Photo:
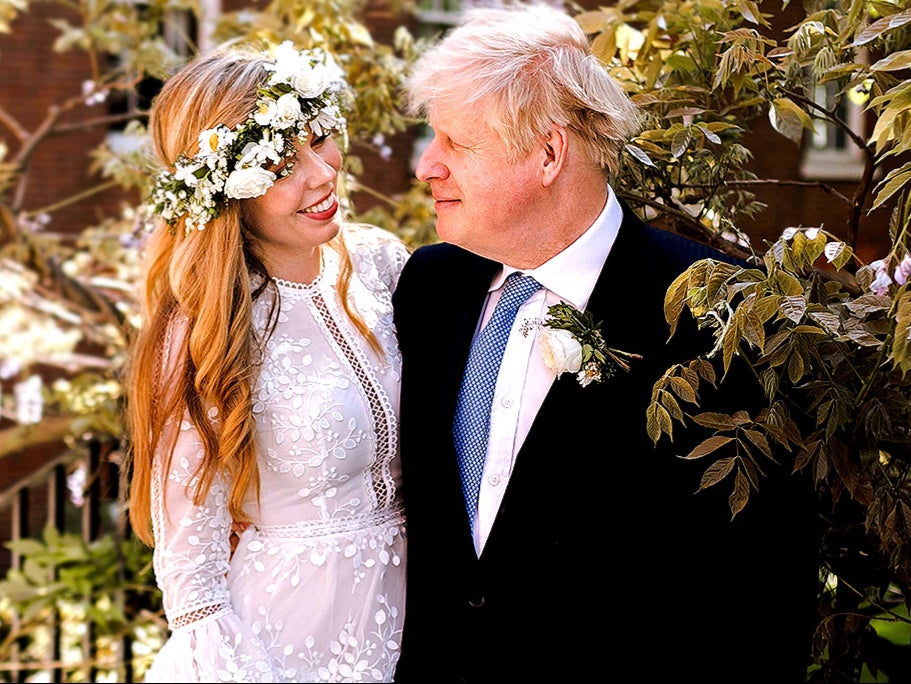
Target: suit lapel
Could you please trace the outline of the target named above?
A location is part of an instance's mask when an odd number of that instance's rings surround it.
[[[500,267],[498,263],[480,257],[466,252],[465,275],[464,281],[453,287],[445,304],[449,309],[446,315],[453,326],[440,345],[441,367],[446,371],[440,386],[441,396],[445,397],[445,408],[450,425],[454,416],[456,402],[475,329],[482,311],[490,284],[495,274]]]
[[[463,279],[452,287],[440,301],[440,305],[447,309],[443,312],[444,324],[438,346],[440,379],[438,388],[440,425],[451,432],[458,395],[473,336],[493,277],[501,266],[497,263],[467,252],[461,251],[462,261],[458,266]],[[466,564],[464,572],[473,573],[477,571],[477,560],[467,514],[463,502],[460,516],[462,525],[464,546],[460,556]],[[447,472],[444,477],[453,489],[453,495],[462,503],[463,498],[457,458],[453,441],[449,438],[446,442],[449,454],[444,454]]]
[[[607,346],[635,352],[642,341],[637,326],[612,325],[612,321],[632,321],[630,308],[636,308],[635,297],[631,295],[637,278],[643,278],[644,262],[641,234],[641,222],[623,203],[624,217],[617,236],[590,297],[586,310],[591,313],[594,321],[602,323],[602,331]],[[580,386],[572,374],[566,373],[559,377],[552,385],[532,425],[526,444],[533,442],[535,429],[540,422],[545,430],[554,409],[573,405],[573,401],[587,398],[594,399],[610,387],[611,381],[601,385]],[[517,458],[517,467],[521,460],[521,450]],[[564,410],[558,410],[557,414],[564,414]]]
[[[630,379],[625,376],[617,376],[602,383],[581,387],[573,374],[565,373],[552,384],[518,454],[502,504],[502,508],[508,508],[516,492],[523,490],[523,480],[542,467],[541,460],[553,457],[552,448],[555,435],[563,434],[559,426],[577,425],[580,415],[586,411],[602,412],[623,402]],[[602,330],[608,346],[636,352],[643,342],[642,333],[636,326],[611,326],[611,321],[631,320],[631,311],[636,305],[636,297],[631,294],[637,278],[642,278],[646,260],[641,221],[624,205],[624,216],[617,237],[599,276],[587,307],[596,322],[603,322]],[[498,515],[485,548],[490,548],[499,534],[510,534],[499,523],[502,518]]]

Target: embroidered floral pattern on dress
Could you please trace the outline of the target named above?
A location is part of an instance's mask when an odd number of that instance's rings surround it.
[[[276,280],[282,305],[254,389],[254,413],[260,457],[261,503],[247,502],[254,524],[242,534],[230,564],[224,483],[216,483],[203,506],[192,506],[186,493],[201,452],[195,431],[184,425],[166,482],[159,478],[168,506],[156,513],[155,567],[173,633],[148,674],[147,681],[391,682],[398,654],[404,610],[405,528],[400,502],[397,409],[400,360],[392,324],[391,293],[408,252],[385,232],[370,229],[353,233],[351,298],[387,352],[382,360],[364,343],[344,313],[333,287],[338,267],[335,252],[325,249],[323,274],[309,286]],[[268,301],[254,304],[254,324],[263,330],[268,313]]]

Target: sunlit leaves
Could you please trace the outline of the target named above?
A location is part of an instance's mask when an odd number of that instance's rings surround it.
[[[911,331],[911,292],[906,290],[901,295],[897,303],[895,329],[891,350],[893,363],[905,373],[911,368]]]
[[[759,486],[761,468],[757,459],[777,459],[772,443],[800,446],[792,455],[795,470],[810,467],[820,482],[837,474],[851,477],[850,490],[859,497],[869,498],[870,487],[860,471],[847,468],[840,436],[866,431],[868,440],[882,439],[897,428],[889,410],[899,410],[904,424],[908,419],[911,384],[890,373],[886,360],[903,375],[911,364],[911,295],[902,288],[894,305],[889,297],[858,288],[873,279],[863,267],[852,291],[849,279],[823,278],[815,268],[820,261],[840,269],[854,257],[852,249],[823,230],[791,228],[769,248],[763,258],[766,270],[736,268],[708,260],[697,262],[675,279],[665,294],[665,314],[674,332],[686,309],[703,325],[713,330],[715,346],[706,357],[719,353],[725,374],[735,358],[749,359],[767,399],[776,409],[763,421],[749,422],[742,412],[689,414],[680,419],[680,405],[699,406],[703,402],[696,373],[689,375],[695,394],[680,395],[682,371],[694,366],[676,365],[653,387],[651,416],[667,413],[664,423],[651,422],[648,433],[656,441],[669,430],[666,425],[670,418],[711,431],[686,457],[692,459],[712,459],[703,479],[704,487],[717,484],[735,472],[744,480],[735,479],[729,502],[735,515],[747,503],[750,482]],[[813,427],[804,437],[791,416],[793,410]]]
[[[775,129],[784,136],[796,143],[800,143],[804,130],[813,130],[813,120],[807,113],[788,98],[778,98],[772,101],[769,113],[769,119]]]
[[[870,136],[875,152],[884,159],[911,149],[911,123],[909,115],[911,108],[911,80],[904,80],[894,86],[884,93],[872,99],[867,105],[867,109],[877,113],[873,131]],[[902,143],[891,147],[891,143]]]
[[[911,9],[887,16],[881,17],[859,32],[852,43],[852,47],[858,47],[869,43],[882,37],[889,32],[896,30],[911,22]]]
[[[684,457],[688,459],[697,459],[712,453],[734,440],[732,437],[716,436],[712,436],[701,443]]]
[[[896,193],[907,188],[911,183],[911,161],[906,163],[890,172],[880,183],[876,189],[876,198],[872,208],[877,208],[882,205]]]
[[[23,644],[24,637],[38,633],[52,624],[61,631],[62,642],[68,653],[81,653],[81,639],[88,622],[93,626],[98,668],[107,669],[104,656],[117,649],[124,635],[137,630],[147,631],[151,643],[161,643],[168,633],[160,618],[160,593],[155,586],[151,568],[151,549],[134,541],[118,539],[109,534],[88,543],[80,535],[59,532],[49,524],[40,539],[18,539],[8,543],[9,549],[24,559],[21,569],[12,568],[0,582],[0,616],[6,629],[0,647],[0,658],[9,661],[13,656],[12,644]],[[86,660],[66,657],[64,675],[79,677],[75,672],[86,665]],[[124,609],[125,603],[115,597],[128,595],[134,600],[129,615]],[[138,605],[149,606],[153,609],[133,614]]]

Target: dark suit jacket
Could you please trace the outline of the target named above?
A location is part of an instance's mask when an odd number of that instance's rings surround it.
[[[405,633],[397,680],[414,682],[675,681],[781,684],[804,681],[814,620],[817,580],[815,522],[812,489],[787,471],[771,468],[743,512],[732,520],[727,501],[730,482],[696,493],[706,462],[680,459],[703,438],[675,426],[673,445],[665,437],[656,448],[646,434],[646,410],[654,381],[672,364],[711,348],[691,320],[670,342],[662,302],[669,283],[691,263],[705,257],[727,258],[702,244],[645,225],[624,205],[624,222],[588,304],[609,346],[645,355],[629,372],[584,388],[567,372],[553,384],[516,459],[514,471],[481,558],[475,556],[467,521],[452,438],[452,422],[462,372],[489,284],[500,265],[448,244],[418,248],[403,271],[393,302],[403,359],[401,439],[409,550]]]

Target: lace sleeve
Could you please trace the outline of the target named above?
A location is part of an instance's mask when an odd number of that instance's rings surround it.
[[[176,428],[178,432],[174,451],[166,471],[165,454],[159,454],[154,467],[153,493],[153,526],[155,538],[154,559],[156,578],[162,592],[165,610],[171,630],[181,629],[199,620],[214,616],[229,605],[225,574],[228,570],[230,550],[229,539],[231,520],[226,508],[226,483],[220,479],[214,482],[204,502],[197,507],[192,500],[197,480],[195,473],[203,452],[196,430],[189,421],[183,420]]]
[[[164,444],[175,444],[170,460],[165,452],[156,455],[152,476],[152,494],[154,546],[153,559],[157,584],[161,590],[171,635],[146,674],[145,682],[275,681],[271,661],[262,642],[239,618],[231,606],[226,574],[229,570],[231,518],[227,510],[228,481],[217,477],[201,505],[192,503],[197,479],[196,471],[203,456],[203,447],[195,426],[187,419],[167,426]],[[174,334],[170,334],[163,356],[173,365]]]
[[[225,576],[228,567],[230,520],[225,504],[225,482],[215,481],[202,505],[194,505],[192,499],[197,482],[196,471],[203,457],[203,448],[196,430],[188,419],[167,424],[153,463],[151,500],[154,539],[155,543],[153,557],[156,580],[162,591],[164,606],[171,630],[182,628],[198,619],[213,615],[229,604]],[[174,377],[182,365],[181,351],[187,332],[186,320],[177,315],[169,325],[162,349],[162,378]],[[173,443],[173,451],[167,452]]]

